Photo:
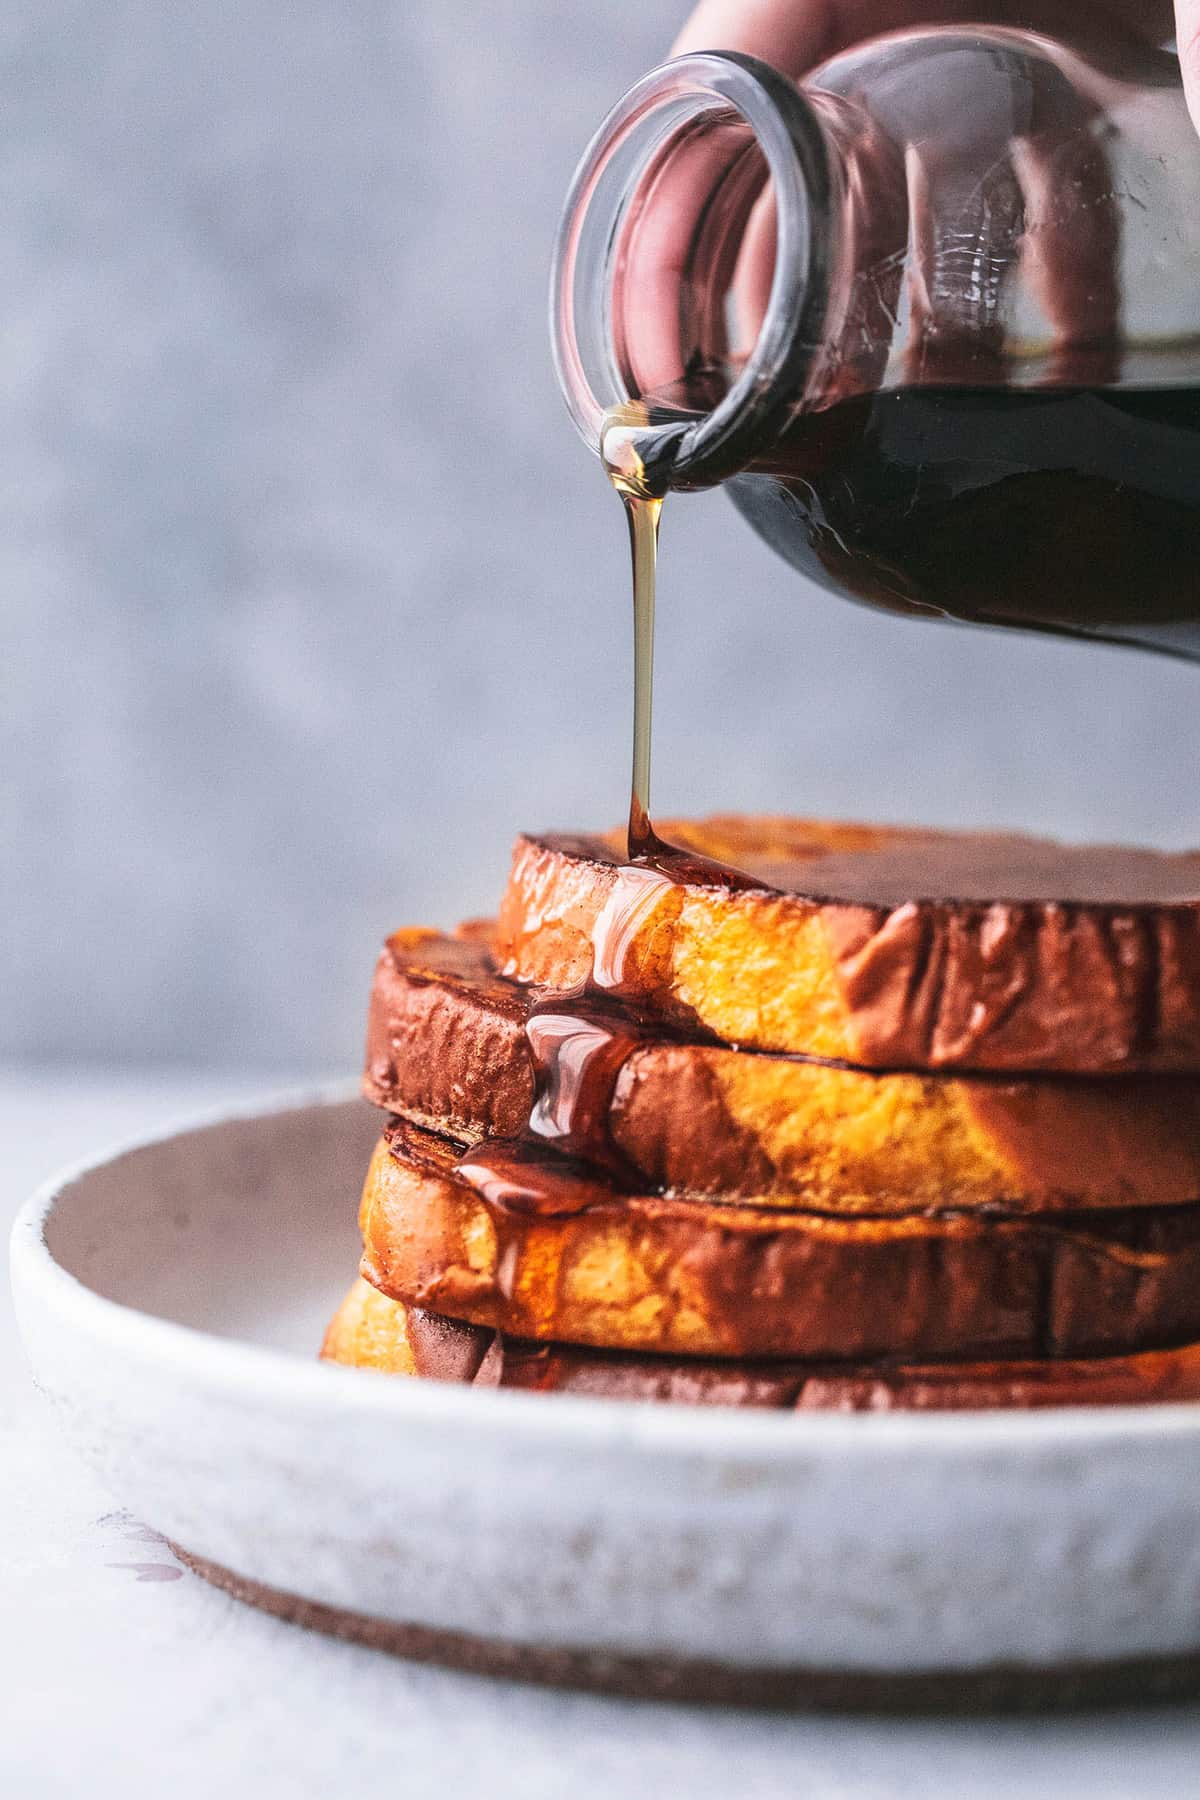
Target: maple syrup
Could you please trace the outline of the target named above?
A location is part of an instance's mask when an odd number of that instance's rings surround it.
[[[631,1012],[618,1006],[567,996],[547,998],[533,1007],[525,1027],[536,1075],[536,1097],[529,1123],[530,1134],[565,1154],[586,1160],[610,1173],[623,1187],[631,1185],[634,1173],[611,1139],[610,1122],[617,1083],[628,1058],[646,1037]]]
[[[888,610],[1131,644],[1200,661],[1200,390],[1194,388],[1033,390],[916,387],[857,397],[818,413],[801,414],[764,459],[733,475],[727,484],[738,508],[791,564],[818,581]],[[603,1201],[606,1192],[631,1191],[632,1173],[611,1140],[609,1124],[621,1071],[652,1023],[639,1019],[630,956],[660,907],[678,900],[685,885],[762,886],[738,870],[665,842],[652,827],[650,790],[657,554],[663,501],[671,485],[671,453],[692,417],[671,396],[610,409],[601,436],[602,463],[625,509],[631,547],[634,663],[633,754],[626,857],[592,932],[592,974],[578,992],[547,996],[533,1009],[526,1028],[538,1088],[526,1138],[475,1150],[458,1171],[496,1208],[556,1217]]]
[[[736,870],[661,840],[649,818],[657,553],[662,496],[649,492],[643,450],[648,413],[640,406],[612,409],[601,441],[606,470],[625,508],[631,548],[634,638],[634,719],[631,792],[627,831],[627,864],[618,871],[611,894],[593,929],[593,965],[589,981],[571,993],[547,996],[532,1008],[525,1030],[536,1078],[535,1099],[525,1137],[479,1145],[457,1163],[455,1171],[495,1209],[553,1217],[577,1212],[590,1203],[583,1177],[588,1171],[620,1190],[631,1191],[634,1174],[613,1142],[609,1126],[617,1085],[627,1060],[647,1034],[627,987],[630,952],[651,915],[689,879],[732,885],[756,885]]]
[[[608,1127],[620,1079],[648,1026],[637,1014],[638,967],[660,908],[681,904],[689,883],[761,887],[763,883],[662,840],[651,822],[651,759],[657,550],[664,497],[673,489],[724,482],[739,511],[793,567],[835,591],[894,612],[1124,643],[1200,661],[1200,386],[1068,385],[1114,381],[1118,368],[1156,368],[1130,321],[1147,313],[1181,369],[1194,370],[1199,339],[1169,277],[1194,269],[1194,241],[1183,228],[1194,204],[1194,181],[1169,185],[1180,147],[1124,170],[1123,128],[1096,129],[1095,85],[1078,80],[1075,65],[1045,40],[972,28],[968,34],[893,35],[827,66],[807,99],[771,70],[742,58],[694,57],[649,76],[597,134],[568,199],[555,270],[556,359],[570,410],[623,503],[631,546],[634,641],[633,757],[625,859],[593,928],[591,976],[576,992],[542,997],[525,1026],[537,1091],[525,1136],[465,1153],[457,1169],[498,1212],[553,1216],[603,1204],[631,1181]],[[678,338],[678,388],[603,409],[619,367],[626,394],[642,387],[623,324],[648,198],[667,191],[673,150],[713,180],[678,269],[678,302],[662,309]],[[771,297],[749,364],[725,348],[730,271],[756,183],[737,115],[765,149],[779,225]],[[1110,260],[1079,318],[1052,318],[1029,386],[976,385],[998,369],[1001,344],[1018,349],[1025,318],[1044,313],[1047,235],[1066,267],[1106,250]],[[1009,116],[1050,118],[1076,159],[1051,220],[1036,216],[1036,192],[1012,205]],[[1115,265],[1122,217],[1153,178],[1155,217],[1163,222],[1155,254]],[[928,182],[927,151],[947,115],[963,127],[949,141],[963,179]],[[911,384],[875,389],[897,367]],[[1104,183],[1091,191],[1103,134]],[[648,132],[642,156],[629,149],[640,124]],[[897,145],[914,157],[888,175]]]
[[[601,454],[607,474],[624,505],[631,547],[634,644],[634,711],[632,775],[628,827],[627,851],[630,861],[651,855],[660,848],[649,815],[658,539],[663,497],[648,490],[644,461],[637,445],[649,415],[637,405],[611,409],[601,439]]]
[[[475,1190],[496,1214],[511,1213],[544,1217],[564,1217],[581,1213],[606,1199],[603,1174],[532,1135],[528,1137],[490,1140],[462,1156],[454,1166],[454,1174]]]
[[[645,1192],[645,1186],[614,1141],[611,1128],[618,1085],[628,1059],[649,1036],[670,1036],[670,1030],[641,1018],[632,1004],[584,989],[569,994],[548,995],[532,1006],[524,1029],[535,1073],[535,1097],[525,1135],[479,1144],[457,1161],[455,1171],[495,1209],[547,1217],[565,1217],[604,1202],[614,1192]]]
[[[1023,389],[916,386],[866,395],[797,419],[761,466],[749,467],[726,485],[738,509],[790,564],[824,585],[892,612],[1122,643],[1200,662],[1200,387]]]

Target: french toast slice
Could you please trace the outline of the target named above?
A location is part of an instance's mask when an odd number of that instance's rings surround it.
[[[355,1280],[327,1326],[320,1352],[320,1359],[354,1367],[374,1369],[384,1373],[414,1376],[419,1373],[409,1336],[410,1309],[382,1294],[360,1275]],[[480,1328],[462,1327],[469,1332]]]
[[[560,990],[595,982],[670,1018],[747,1048],[821,1056],[875,1068],[1098,1073],[1200,1071],[1200,855],[1100,846],[1075,847],[1013,834],[956,833],[789,819],[734,818],[664,822],[661,835],[692,857],[625,866],[622,835],[519,837],[495,932],[498,966],[504,976]],[[732,866],[741,875],[725,881],[696,857]]]
[[[1200,1207],[1181,1207],[1022,1218],[961,1213],[880,1219],[623,1194],[597,1175],[554,1158],[554,1172],[518,1162],[500,1145],[465,1148],[393,1119],[373,1155],[360,1206],[364,1276],[382,1292],[409,1305],[540,1341],[704,1357],[981,1360],[1101,1354],[1167,1347],[1200,1338]]]
[[[883,1214],[990,1207],[1025,1213],[1200,1201],[1200,1077],[1187,1076],[1012,1079],[867,1071],[642,1032],[600,1007],[558,1009],[494,973],[485,929],[477,924],[466,939],[420,930],[399,931],[385,943],[377,964],[369,1012],[364,1090],[369,1101],[418,1125],[468,1143],[525,1132],[537,1094],[538,1066],[555,1068],[529,1042],[553,1045],[565,1068],[557,1087],[578,1079],[579,1062],[598,1050],[612,1065],[601,1091],[603,1114],[592,1128],[647,1190],[838,1212]]]
[[[328,1361],[422,1378],[528,1391],[582,1394],[605,1398],[787,1410],[853,1412],[1024,1409],[1054,1406],[1149,1404],[1200,1400],[1200,1344],[1141,1354],[1060,1361],[866,1365],[754,1363],[644,1356],[533,1342],[403,1306],[358,1277],[330,1323],[321,1354]]]

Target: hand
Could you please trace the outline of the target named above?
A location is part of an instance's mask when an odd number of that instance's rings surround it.
[[[701,49],[728,49],[756,55],[794,76],[801,76],[820,61],[861,40],[917,22],[988,21],[1044,30],[1067,40],[1077,40],[1090,25],[1095,34],[1130,33],[1157,44],[1168,38],[1174,21],[1189,106],[1200,130],[1200,0],[1117,0],[944,0],[701,0],[671,50],[674,55]]]
[[[1076,108],[1066,105],[1035,134],[1014,142],[970,184],[977,219],[961,213],[955,137],[909,146],[906,167],[898,175],[872,163],[869,142],[852,146],[857,178],[877,196],[874,301],[886,314],[898,306],[907,246],[910,335],[905,352],[909,380],[1002,380],[1001,283],[984,303],[956,271],[965,230],[998,266],[1018,263],[1054,334],[1054,377],[1060,382],[1107,381],[1119,341],[1118,259],[1120,228],[1104,144],[1084,129],[1091,102],[1082,90]],[[1092,102],[1104,106],[1105,66],[1134,60],[1169,37],[1176,20],[1193,114],[1200,122],[1200,0],[1055,0],[701,0],[674,46],[673,55],[707,48],[752,53],[795,78],[862,40],[910,25],[986,21],[1043,31],[1085,52],[1097,74]],[[626,248],[620,350],[634,392],[667,391],[696,359],[697,342],[683,337],[678,295],[701,204],[727,151],[716,131],[685,146]],[[775,220],[768,190],[747,220],[730,288],[732,341],[715,342],[724,325],[718,318],[708,361],[750,350],[763,318],[774,261]],[[873,385],[878,373],[868,357],[840,363],[839,382],[851,391]],[[857,341],[871,344],[876,361],[887,352],[887,332],[878,320],[852,320]],[[968,140],[960,149],[968,165],[980,152]]]

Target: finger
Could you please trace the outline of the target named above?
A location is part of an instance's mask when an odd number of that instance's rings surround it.
[[[1025,228],[1019,248],[1020,272],[1049,324],[1054,350],[1047,378],[1060,385],[1104,384],[1116,378],[1118,355],[1120,297],[1118,277],[1120,219],[1112,191],[1112,174],[1103,145],[1087,132],[1064,125],[1018,140],[1012,146],[1013,164],[1024,196]]]
[[[802,75],[828,55],[885,32],[921,24],[978,22],[980,0],[701,0],[672,46],[672,56],[698,50],[727,49],[758,56],[791,75]],[[1040,30],[1084,48],[1114,52],[1122,36],[1160,44],[1170,33],[1171,0],[1102,0],[1081,8],[1078,0],[990,0],[985,9],[990,22]],[[1186,35],[1185,19],[1189,13],[1192,39],[1200,29],[1200,0],[1177,0],[1181,49]],[[1200,85],[1200,60],[1192,86]]]
[[[690,374],[717,369],[727,360],[725,297],[731,285],[745,223],[766,179],[765,165],[747,126],[701,120],[693,129],[669,141],[642,176],[621,228],[613,291],[613,320],[616,350],[627,392],[663,394]]]
[[[908,202],[903,154],[892,138],[872,121],[827,101],[820,103],[826,129],[839,144],[845,194],[857,201],[870,194],[870,204],[848,204],[839,219],[840,263],[846,278],[832,280],[824,345],[814,361],[806,389],[807,404],[824,408],[877,387],[883,375],[897,327],[908,233]],[[773,188],[761,195],[747,225],[732,286],[736,331],[731,348],[734,358],[748,356],[761,329],[769,301],[775,260],[776,218]]]
[[[997,157],[981,180],[973,176],[979,162],[954,155],[955,145],[910,142],[906,152],[910,223],[910,260],[908,279],[910,334],[905,356],[907,380],[920,384],[991,385],[1003,381],[1004,316],[1002,303],[1005,278],[1014,263],[1022,225],[1022,196],[1008,158]]]
[[[768,185],[759,196],[749,217],[738,253],[731,285],[733,335],[729,347],[730,358],[737,364],[749,356],[758,337],[767,311],[775,266],[777,230],[777,213],[773,186]]]
[[[672,46],[672,56],[700,50],[732,50],[759,57],[787,73],[800,74],[812,67],[832,45],[833,0],[701,0]]]
[[[1176,0],[1177,41],[1189,107],[1194,121],[1200,131],[1200,0]]]
[[[810,379],[813,402],[823,406],[876,388],[882,380],[899,323],[903,277],[909,238],[909,201],[903,148],[874,121],[851,114],[839,120],[836,109],[830,109],[827,126],[838,133],[843,161],[845,193],[850,200],[841,223],[845,267],[853,272],[846,284],[832,283],[836,299],[826,323],[826,345]],[[860,204],[869,194],[870,204]]]
[[[1117,228],[1103,152],[1084,134],[1050,130],[1026,139],[993,164],[986,195],[973,183],[960,194],[949,157],[932,155],[928,144],[908,156],[909,205],[912,224],[910,377],[928,380],[998,379],[1003,342],[1002,286],[1018,260],[1054,337],[1057,378],[1085,378],[1115,339]],[[797,74],[848,43],[900,25],[951,21],[977,15],[977,0],[702,0],[674,47],[677,52],[704,47],[741,49]],[[995,21],[1037,27],[1124,59],[1169,32],[1170,0],[1098,0],[1081,18],[1076,0],[990,0]],[[763,194],[751,219],[734,281],[735,352],[748,350],[763,315],[774,261],[774,221],[769,192]],[[1180,47],[1193,56],[1193,108],[1200,115],[1200,0],[1180,0]],[[964,242],[974,242],[980,268],[996,272],[979,290],[956,268]],[[853,367],[852,330],[839,350],[836,385],[856,385],[869,371]],[[871,266],[898,280],[899,258],[889,263],[883,245]],[[893,296],[880,288],[874,310],[890,314]],[[679,365],[679,335],[658,363]],[[873,343],[888,342],[888,318],[879,316]]]

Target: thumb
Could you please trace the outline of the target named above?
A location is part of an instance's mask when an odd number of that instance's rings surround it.
[[[1177,39],[1187,97],[1193,119],[1200,132],[1200,0],[1176,0]]]

